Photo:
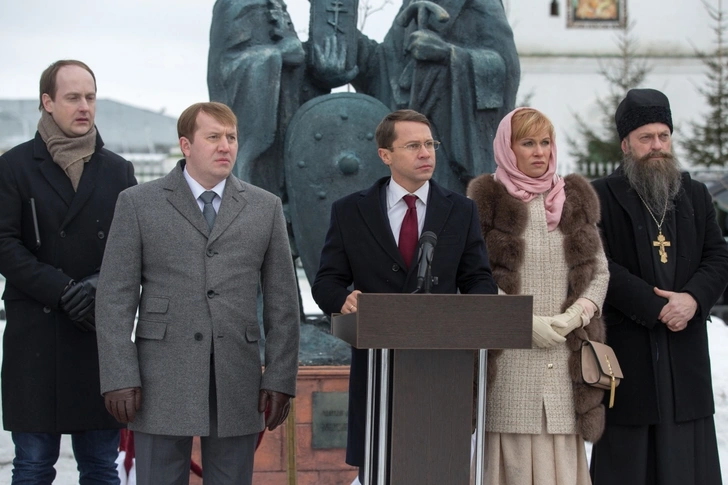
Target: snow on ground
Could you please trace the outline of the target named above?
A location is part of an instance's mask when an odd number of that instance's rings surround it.
[[[728,351],[728,327],[725,322],[717,317],[713,317],[712,322],[708,322],[709,341],[712,370],[713,386],[716,410],[715,421],[721,466],[723,478],[728,477]]]
[[[728,475],[728,353],[724,351],[728,346],[728,326],[720,319],[713,317],[713,321],[708,323],[708,328],[712,361],[713,384],[716,408],[715,421],[717,432],[721,466],[724,477]],[[78,475],[68,435],[63,437],[61,448],[61,456],[56,466],[57,475],[54,485],[70,485],[78,483]],[[10,433],[5,431],[0,431],[0,483],[9,484],[11,479],[12,461],[14,453]],[[309,301],[303,301],[306,312],[318,313],[318,309]],[[5,321],[0,321],[0,332],[4,330]]]

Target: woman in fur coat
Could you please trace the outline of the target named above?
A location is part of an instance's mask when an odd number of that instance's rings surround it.
[[[489,351],[486,426],[486,483],[490,485],[590,485],[584,440],[595,441],[601,434],[604,423],[603,392],[583,384],[580,375],[580,348],[584,338],[604,342],[604,327],[599,316],[606,293],[609,275],[596,223],[599,217],[598,199],[590,184],[578,174],[561,177],[556,174],[556,149],[553,125],[543,114],[533,108],[517,108],[501,121],[494,142],[496,172],[475,178],[468,187],[468,196],[476,201],[493,273],[501,294],[533,295],[533,349]]]

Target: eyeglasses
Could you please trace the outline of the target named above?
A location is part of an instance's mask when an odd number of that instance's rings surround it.
[[[413,142],[403,146],[393,146],[388,148],[391,150],[397,148],[402,148],[407,150],[411,152],[419,152],[423,146],[429,151],[435,151],[439,149],[441,142],[432,140],[423,143],[417,142]]]

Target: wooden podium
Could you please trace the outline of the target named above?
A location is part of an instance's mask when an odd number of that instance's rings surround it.
[[[331,333],[359,349],[383,349],[378,365],[383,366],[385,376],[377,385],[378,394],[385,397],[379,408],[390,408],[390,413],[373,412],[384,418],[386,424],[379,429],[379,447],[387,450],[384,469],[378,463],[379,475],[371,483],[378,485],[432,484],[465,485],[469,484],[475,349],[531,348],[532,334],[532,296],[430,294],[368,294],[358,295],[357,313],[333,316]],[[386,356],[392,348],[391,360]],[[383,434],[385,446],[380,445]]]

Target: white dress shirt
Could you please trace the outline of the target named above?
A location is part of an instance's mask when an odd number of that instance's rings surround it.
[[[413,195],[417,196],[416,205],[418,225],[418,240],[423,230],[430,185],[429,181],[413,193],[409,192],[391,178],[386,190],[387,212],[391,229],[396,243],[399,244],[399,235],[404,216],[408,208],[406,203],[403,198],[405,195]]]
[[[208,190],[199,184],[189,173],[186,165],[183,170],[183,174],[201,211],[203,210],[204,202],[198,197],[204,192]],[[210,190],[216,193],[217,197],[214,198],[212,202],[215,212],[219,213],[222,197],[227,179],[224,179]]]

